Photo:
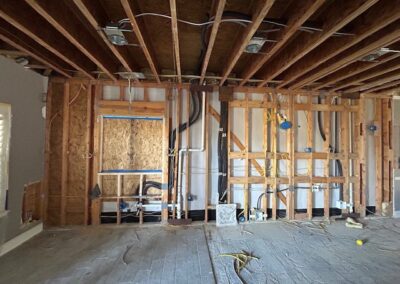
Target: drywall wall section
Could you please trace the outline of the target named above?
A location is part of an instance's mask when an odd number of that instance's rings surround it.
[[[8,207],[9,211],[7,215],[0,218],[0,244],[14,237],[30,227],[28,226],[22,227],[21,220],[22,201],[24,188],[25,184],[41,180],[43,176],[43,165],[44,129],[45,121],[42,116],[43,96],[47,91],[47,78],[43,77],[32,71],[26,69],[10,60],[0,57],[0,102],[12,104],[12,118],[10,152]]]

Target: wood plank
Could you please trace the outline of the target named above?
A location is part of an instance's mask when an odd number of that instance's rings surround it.
[[[185,171],[186,175],[185,178],[185,195],[183,196],[185,205],[184,207],[185,215],[185,219],[188,219],[189,208],[188,199],[190,192],[190,167],[191,161],[190,157],[191,157],[189,153],[187,153],[186,158]],[[191,92],[188,91],[187,94],[186,107],[187,121],[189,121],[191,106]],[[189,149],[191,144],[190,126],[188,125],[186,129],[186,145]]]
[[[205,78],[206,73],[209,61],[211,57],[212,51],[214,46],[218,31],[221,22],[223,11],[225,6],[226,0],[218,0],[218,3],[214,17],[214,21],[213,25],[208,42],[207,49],[203,60],[202,67],[201,71],[200,84],[202,84]]]
[[[375,144],[375,164],[376,176],[375,197],[375,212],[378,216],[382,214],[383,189],[383,185],[382,174],[383,169],[382,167],[383,163],[382,134],[382,125],[383,127],[382,118],[382,100],[377,98],[378,99],[374,99],[375,105],[374,104],[375,109],[375,113],[374,122],[377,127],[377,132],[376,130],[374,134]]]
[[[182,82],[181,73],[180,51],[179,43],[178,28],[177,19],[177,15],[176,0],[169,0],[170,5],[171,19],[172,36],[173,44],[174,56],[175,62],[176,74],[178,77],[178,82],[180,83]]]
[[[354,35],[352,36],[332,37],[322,44],[319,48],[314,50],[303,58],[284,75],[283,79],[283,83],[279,84],[279,87],[284,87],[293,82],[298,78],[304,75],[335,56],[363,40],[374,33],[383,28],[387,25],[400,18],[400,0],[391,1],[393,0],[385,1],[379,1],[373,8],[368,10],[352,22],[352,27],[347,32]]]
[[[244,185],[244,197],[243,201],[244,215],[246,221],[248,221],[249,215],[249,205],[250,201],[249,196],[249,169],[250,171],[249,164],[249,158],[248,154],[250,150],[249,137],[250,133],[249,128],[249,117],[250,113],[248,108],[247,106],[244,110],[244,128],[245,136],[244,141],[246,156],[244,161],[245,167],[245,172],[244,174],[246,179],[246,183]],[[246,100],[248,101],[248,96],[246,96]]]
[[[85,176],[85,195],[84,224],[88,226],[90,221],[89,214],[90,202],[89,197],[92,186],[91,160],[92,156],[91,152],[92,136],[92,124],[93,104],[92,85],[87,85],[87,95],[86,118],[86,133],[85,137],[86,149],[87,153],[86,153]]]
[[[396,21],[355,45],[320,65],[317,71],[312,74],[305,76],[289,88],[293,89],[297,89],[316,81],[349,65],[358,59],[369,54],[382,47],[392,44],[398,40],[400,29],[399,21]]]
[[[282,192],[277,193],[278,187],[277,176],[278,178],[277,144],[278,139],[277,124],[277,114],[276,116],[277,110],[276,105],[277,97],[275,93],[273,93],[272,99],[275,105],[271,110],[271,146],[271,150],[273,154],[271,161],[271,176],[274,180],[273,179],[272,187],[273,193],[271,193],[271,201],[272,217],[271,215],[272,220],[277,220],[277,211],[278,207],[277,196],[279,196],[279,193],[283,195]],[[288,203],[285,201],[285,205]],[[285,196],[286,201],[287,200]]]
[[[83,36],[84,29],[77,18],[63,1],[41,0],[25,0],[31,7],[55,28],[60,33],[65,37],[79,50],[85,55],[113,80],[117,80],[115,73],[118,71],[118,66],[109,54],[103,50],[102,46],[98,45],[92,34],[87,33]]]
[[[323,113],[323,118],[325,138],[324,145],[325,152],[329,153],[330,151],[330,144],[331,122],[331,112],[327,111]],[[330,188],[330,183],[326,183],[326,187],[324,190],[324,217],[325,219],[329,219],[330,215],[330,197],[331,193]],[[324,177],[329,178],[330,174],[330,160],[329,158],[325,160],[324,161]],[[325,104],[329,106],[330,104],[330,100],[331,99],[327,98],[325,100]]]
[[[181,123],[181,107],[182,93],[182,89],[178,89],[177,91],[175,101],[176,99],[175,120],[175,124],[176,136],[174,148],[175,151],[174,156],[175,154],[174,175],[174,185],[172,195],[172,203],[176,204],[177,193],[178,187],[177,189],[178,179],[178,155],[180,144],[180,137],[179,126]],[[173,219],[175,219],[176,213],[174,209],[172,213]]]
[[[345,91],[352,92],[365,92],[376,87],[383,85],[387,83],[391,83],[391,82],[400,80],[400,76],[398,71],[393,71],[383,76],[378,79],[377,79],[363,85],[348,89]]]
[[[169,135],[170,129],[169,120],[170,116],[169,114],[170,94],[171,90],[167,88],[165,99],[165,110],[163,120],[163,154],[162,161],[163,159],[162,166],[162,183],[165,188],[161,192],[162,198],[161,217],[162,223],[166,223],[168,219],[168,209],[169,197],[168,182],[169,172],[168,168],[169,164],[169,148]]]
[[[284,28],[277,34],[276,38],[276,42],[271,48],[270,46],[262,48],[261,54],[257,55],[257,58],[251,62],[247,68],[242,72],[241,78],[243,78],[239,85],[242,86],[247,83],[250,78],[270,59],[278,52],[279,52],[298,30],[310,16],[314,14],[326,1],[320,0],[307,0],[305,1],[296,1],[291,9],[287,14],[290,15],[288,22]]]
[[[293,106],[294,102],[294,94],[288,96],[289,108],[287,114],[287,119],[292,122],[292,127],[287,130],[287,135],[286,139],[287,145],[287,150],[289,154],[289,158],[287,161],[287,172],[289,179],[289,189],[286,195],[287,199],[286,216],[287,219],[292,220],[294,219],[295,211],[295,189],[294,191],[295,185],[294,177],[295,171],[295,161],[294,157],[295,137],[296,133],[295,132],[295,128],[297,124],[296,120]]]
[[[68,173],[69,139],[69,125],[70,87],[69,82],[64,85],[63,111],[62,114],[63,121],[62,144],[62,157],[61,180],[61,196],[60,219],[60,225],[65,227],[66,223],[66,198],[68,187]]]
[[[368,122],[366,116],[366,100],[361,96],[360,103],[360,110],[359,112],[361,124],[361,131],[360,148],[361,157],[360,162],[360,169],[361,183],[360,187],[361,193],[361,197],[360,216],[365,218],[366,214],[366,198],[367,194],[366,191],[368,190],[367,183],[367,175],[366,170],[367,172],[368,165],[367,160],[368,162],[367,154],[368,156],[367,141],[367,136],[366,129]]]
[[[160,79],[158,75],[158,65],[155,58],[154,53],[150,45],[150,42],[147,38],[145,41],[146,34],[143,33],[137,21],[133,12],[133,8],[129,2],[128,0],[121,0],[121,3],[130,22],[133,30],[145,56],[152,72],[155,77],[156,81],[160,83]]]
[[[102,29],[99,28],[106,22],[107,17],[102,9],[97,0],[73,0],[73,2],[90,24],[104,42],[109,49],[112,53],[119,61],[128,72],[134,72],[135,68],[133,61],[126,48],[118,48],[110,42]]]
[[[36,16],[36,13],[29,5],[22,1],[13,1],[12,3],[8,1],[2,1],[0,4],[0,17],[2,18],[27,35],[32,39],[66,62],[77,70],[81,71],[84,75],[92,79],[95,79],[91,72],[96,70],[96,66],[73,45],[65,38],[53,27],[48,24],[46,20]],[[36,20],[32,24],[32,19]]]
[[[209,151],[210,153],[209,144],[209,106],[209,96],[213,93],[207,93],[206,101],[205,108],[206,106],[205,137],[205,149],[204,154],[205,172],[205,176],[204,189],[205,195],[204,199],[205,203],[205,222],[207,223],[209,218],[208,214],[209,202],[210,195],[209,184],[209,170],[210,172],[209,165]]]
[[[252,21],[245,29],[238,40],[236,41],[232,50],[229,56],[223,71],[222,73],[222,77],[220,81],[220,86],[223,86],[226,80],[243,52],[253,36],[268,13],[275,1],[276,0],[263,0],[265,1],[260,1],[258,6],[254,8],[255,13],[252,17]]]
[[[362,129],[360,124],[361,122],[360,114],[356,112],[353,116],[354,125],[352,126],[354,130],[353,131],[353,152],[359,153],[358,154],[357,159],[353,159],[354,169],[354,176],[356,177],[356,181],[354,183],[353,196],[354,204],[354,208],[356,213],[360,213],[361,195],[360,188],[361,184],[360,165],[362,152],[361,154],[360,149],[360,142],[361,138],[360,134],[361,130]],[[361,105],[359,99],[358,101],[354,101],[355,104],[356,102],[361,112]]]
[[[340,160],[342,160],[342,170],[345,181],[343,184],[343,202],[344,200],[348,205],[350,201],[349,188],[350,179],[349,170],[349,162],[350,164],[349,155],[349,146],[350,142],[349,127],[349,112],[342,112],[340,115],[340,131],[341,143],[340,145],[341,151],[344,155],[344,158]],[[350,103],[348,99],[341,99],[341,103],[346,106]],[[348,209],[344,209],[341,213],[348,213],[349,211]]]
[[[280,56],[271,61],[267,69],[262,75],[263,81],[257,86],[262,87],[278,75],[287,69],[310,52],[317,47],[334,34],[377,2],[377,0],[365,1],[336,1],[334,5],[330,6],[329,14],[327,16],[322,27],[323,32],[310,34],[305,34],[286,48],[284,53],[281,52]]]
[[[313,194],[314,196],[312,189],[313,185],[312,181],[313,175],[313,163],[314,142],[313,144],[314,138],[314,115],[313,111],[309,110],[306,114],[307,122],[307,147],[312,149],[310,150],[312,150],[310,157],[307,161],[307,169],[309,177],[311,182],[310,185],[310,189],[308,189],[307,194],[307,216],[309,220],[311,220],[313,216],[312,212],[313,206]],[[312,102],[312,97],[308,95],[307,99],[308,105],[309,105],[311,110]]]
[[[267,175],[268,163],[267,159],[268,145],[268,125],[269,119],[268,112],[268,108],[264,108],[263,111],[263,150],[264,168],[263,175],[265,179],[264,190],[265,188],[264,194],[261,200],[262,205],[262,209],[264,216],[267,216],[268,203],[268,199],[267,190],[269,189],[269,185],[267,181]],[[268,95],[264,94],[263,98],[267,103],[268,99]]]
[[[29,37],[5,21],[0,18],[0,39],[8,44],[32,57],[60,74],[68,78],[72,77],[71,73],[65,69],[73,69],[70,66],[61,60],[51,52],[44,48]]]
[[[390,202],[391,198],[391,194],[390,194],[392,186],[390,179],[390,159],[391,159],[389,151],[390,149],[390,125],[389,120],[390,122],[391,113],[388,106],[391,100],[388,99],[382,99],[382,115],[383,113],[382,121],[383,127],[382,125],[383,157],[383,202]]]

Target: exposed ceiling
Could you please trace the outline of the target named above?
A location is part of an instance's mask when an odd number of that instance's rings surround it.
[[[280,88],[322,90],[342,92],[376,92],[397,88],[400,84],[400,0],[257,0],[247,1],[237,0],[93,0],[0,0],[0,53],[45,75],[76,76],[118,79],[123,72],[143,73],[148,81],[169,81],[184,82],[194,78],[220,84],[263,86],[267,85]],[[128,45],[120,46],[111,43],[106,32],[119,40],[121,35]],[[105,31],[105,27],[113,25],[116,29]]]

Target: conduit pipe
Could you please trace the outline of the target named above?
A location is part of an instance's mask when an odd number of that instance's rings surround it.
[[[181,219],[182,211],[182,203],[184,204],[188,200],[184,199],[183,200],[185,202],[181,202],[183,197],[182,192],[182,170],[184,158],[184,154],[188,154],[191,152],[203,152],[205,149],[205,128],[206,98],[206,92],[202,91],[202,115],[201,138],[201,144],[200,148],[190,148],[186,147],[179,150],[178,159],[178,182],[177,189],[178,187],[177,202],[177,219]],[[189,145],[191,141],[187,141],[187,145]]]

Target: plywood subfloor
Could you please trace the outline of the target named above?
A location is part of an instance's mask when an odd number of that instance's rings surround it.
[[[0,283],[216,283],[282,283],[398,283],[398,273],[400,266],[400,220],[390,219],[366,220],[367,228],[363,230],[349,229],[344,226],[344,222],[336,222],[329,225],[322,223],[296,223],[279,222],[222,228],[217,228],[213,225],[195,225],[181,228],[154,226],[149,227],[125,226],[75,228],[46,231],[0,259]],[[232,258],[218,256],[223,253],[231,253],[246,251],[260,258],[252,260],[246,269],[241,272],[241,281],[234,271]],[[357,238],[365,239],[366,243],[361,248],[354,243]]]

